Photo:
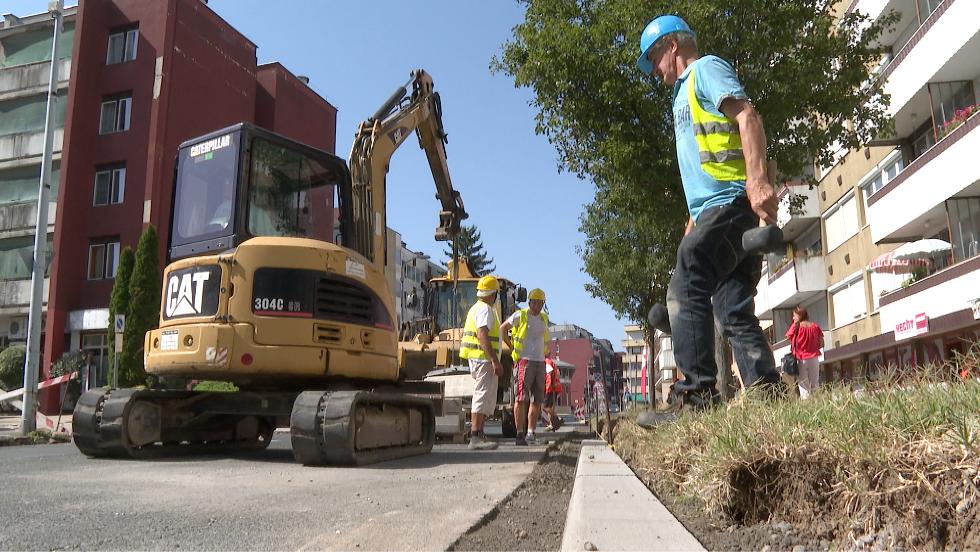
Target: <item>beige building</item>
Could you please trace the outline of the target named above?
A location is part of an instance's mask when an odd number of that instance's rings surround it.
[[[780,206],[780,224],[793,244],[787,258],[770,258],[759,287],[757,314],[768,321],[777,359],[789,349],[784,337],[793,303],[803,304],[827,332],[822,368],[822,381],[875,377],[884,365],[903,367],[945,360],[980,336],[980,256],[980,169],[972,159],[980,149],[977,89],[980,85],[980,2],[969,0],[852,0],[841,5],[876,19],[894,10],[901,15],[896,28],[880,39],[887,52],[875,72],[891,99],[890,112],[895,122],[895,136],[882,138],[855,151],[838,151],[832,166],[816,168],[817,188],[791,187]],[[801,212],[788,213],[789,192],[806,196]]]

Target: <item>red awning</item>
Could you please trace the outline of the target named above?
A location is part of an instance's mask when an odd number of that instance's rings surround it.
[[[894,258],[895,250],[881,255],[876,258],[868,265],[868,269],[877,272],[910,273],[917,267],[928,267],[931,261],[928,259],[916,259],[906,260]]]

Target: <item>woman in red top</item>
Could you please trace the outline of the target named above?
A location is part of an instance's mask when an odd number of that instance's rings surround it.
[[[797,306],[793,313],[793,322],[785,335],[790,341],[791,351],[798,361],[799,371],[797,378],[801,398],[805,399],[819,387],[819,356],[824,344],[823,332],[819,325],[809,320],[808,312],[803,306]]]

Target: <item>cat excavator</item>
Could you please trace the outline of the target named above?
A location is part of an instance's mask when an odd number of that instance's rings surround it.
[[[347,164],[342,159],[244,122],[183,143],[178,151],[167,267],[164,271],[160,326],[145,334],[144,365],[146,372],[165,381],[216,380],[234,384],[232,392],[194,391],[183,388],[97,388],[82,395],[73,414],[74,443],[86,456],[154,458],[187,451],[204,452],[263,449],[269,445],[275,428],[288,419],[294,458],[305,464],[366,464],[429,452],[433,446],[435,418],[442,410],[442,385],[409,380],[399,368],[394,292],[386,278],[386,175],[391,155],[414,131],[427,157],[441,205],[435,239],[452,241],[467,215],[459,192],[453,188],[447,164],[440,97],[426,71],[416,70],[373,116],[359,125]]]

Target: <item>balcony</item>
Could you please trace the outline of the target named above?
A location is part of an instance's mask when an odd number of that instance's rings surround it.
[[[45,61],[0,69],[0,101],[15,97],[46,93],[50,71],[50,63]],[[71,67],[71,59],[64,59],[59,61],[59,75],[58,88],[62,89],[68,86]]]
[[[1,165],[11,164],[7,160],[19,160],[27,158],[41,156],[43,152],[44,142],[44,131],[40,132],[23,133],[0,136],[0,160],[4,161]],[[62,128],[57,128],[54,133],[54,152],[61,152],[64,132]]]
[[[942,82],[973,81],[980,73],[980,2],[965,0],[954,1],[946,0],[924,22],[884,69],[881,76],[886,80],[884,89],[891,97],[889,112],[894,116],[896,136],[910,136],[922,125],[931,119],[932,108],[928,84]]]
[[[4,234],[8,233],[25,234],[33,235],[37,217],[37,201],[29,202],[0,205],[0,233]],[[48,220],[49,230],[55,223],[57,206],[56,202],[49,202],[48,215]],[[2,235],[1,237],[12,237],[7,235]]]
[[[975,301],[980,299],[980,257],[973,257],[920,280],[907,287],[888,293],[882,297],[879,311],[882,332],[895,331],[898,325],[925,315],[925,330],[928,331],[928,320],[972,308]]]
[[[0,314],[22,314],[26,313],[30,303],[31,289],[31,279],[24,280],[0,280]],[[43,289],[43,300],[46,305],[48,298],[49,278],[45,278]]]
[[[768,310],[783,308],[789,309],[805,302],[816,294],[826,292],[825,265],[823,257],[819,256],[797,257],[789,262],[768,278],[767,301]],[[757,313],[759,307],[757,302]]]
[[[955,196],[971,196],[980,195],[980,166],[975,162],[976,152],[980,151],[980,113],[976,113],[910,164],[883,188],[868,198],[868,221],[871,227],[872,240],[876,243],[889,242],[914,241],[924,236],[930,236],[947,226],[947,220],[945,201]]]
[[[784,188],[785,191],[781,193],[777,217],[777,224],[782,229],[785,241],[793,241],[812,225],[821,216],[818,195],[818,191],[815,187],[811,189],[808,185],[796,185]]]

